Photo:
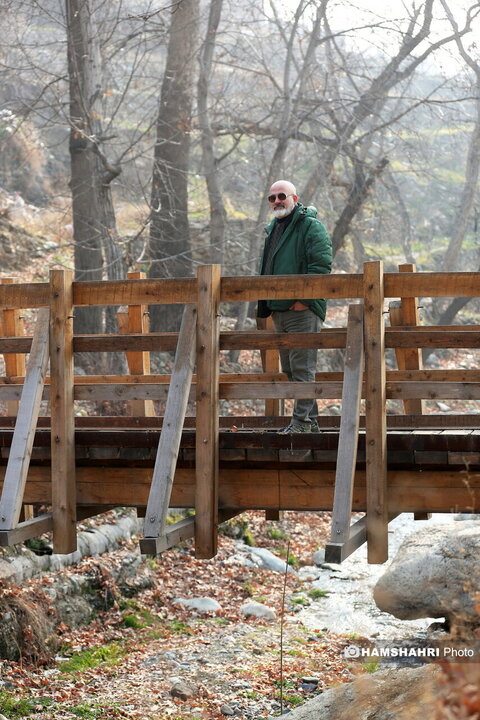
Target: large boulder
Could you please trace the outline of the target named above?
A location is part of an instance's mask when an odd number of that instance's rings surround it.
[[[406,538],[389,568],[379,579],[374,589],[374,599],[379,609],[402,619],[416,619],[426,617],[444,617],[454,624],[478,624],[480,620],[480,521],[467,521],[445,525],[430,525]]]
[[[422,717],[429,718],[435,717],[440,670],[437,666],[427,665],[420,668],[392,669],[362,676],[350,683],[332,688],[288,714],[289,720],[361,720],[410,720],[419,716],[420,708]]]

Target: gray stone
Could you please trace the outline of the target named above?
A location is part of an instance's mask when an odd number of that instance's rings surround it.
[[[179,681],[174,684],[170,690],[171,697],[175,697],[185,701],[193,697],[197,694],[197,688],[190,684],[183,681]]]
[[[316,566],[321,566],[325,561],[325,549],[319,549],[314,553],[312,558],[313,562]]]
[[[240,608],[240,612],[243,616],[248,617],[252,616],[269,620],[275,620],[276,616],[275,611],[271,608],[258,602],[252,601],[242,605]]]
[[[426,617],[447,617],[451,622],[464,623],[479,623],[478,596],[480,589],[480,521],[466,521],[447,525],[429,525],[405,539],[391,565],[378,581],[374,589],[374,600],[380,609],[402,619],[414,619]]]
[[[352,682],[335,687],[317,696],[300,707],[293,709],[289,714],[289,720],[352,720],[353,716],[357,720],[410,720],[419,716],[419,707],[423,718],[436,717],[437,705],[437,693],[440,671],[438,667],[430,665],[419,668],[409,669],[391,669],[361,676]]]
[[[343,568],[340,564],[334,563],[323,562],[322,564],[321,562],[321,568],[331,570],[329,571],[338,572],[343,572]]]
[[[277,572],[283,573],[287,572],[294,573],[294,571],[283,559],[279,558],[270,551],[264,548],[248,547],[244,552],[253,559],[258,559],[261,563],[260,567]]]
[[[187,599],[183,598],[176,598],[174,601],[175,604],[180,604],[192,610],[195,610],[199,612],[217,612],[222,609],[220,604],[212,598],[206,597],[200,597],[198,598]]]
[[[234,716],[235,714],[235,710],[229,705],[222,705],[220,709],[220,712],[225,716]]]
[[[225,565],[240,565],[246,567],[254,567],[258,568],[262,567],[262,562],[260,558],[256,557],[248,556],[242,553],[236,553],[225,560]]]

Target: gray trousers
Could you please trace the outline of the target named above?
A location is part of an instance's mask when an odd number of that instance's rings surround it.
[[[280,350],[280,355],[282,370],[287,376],[290,381],[314,382],[317,360],[317,349],[293,349],[291,350]],[[288,333],[316,332],[320,331],[323,322],[310,309],[297,311],[292,309],[282,312],[273,311],[272,316],[276,331]],[[318,416],[318,407],[316,399],[297,399],[294,404],[293,417],[293,422],[299,424],[308,424]]]

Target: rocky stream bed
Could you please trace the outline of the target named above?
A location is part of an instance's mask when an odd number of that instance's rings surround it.
[[[258,720],[288,712],[295,718],[307,717],[309,702],[331,688],[369,675],[374,668],[345,657],[345,649],[360,638],[421,642],[431,620],[402,621],[378,610],[372,598],[372,587],[387,566],[368,566],[364,547],[340,566],[324,565],[320,552],[329,532],[329,515],[286,513],[282,523],[265,522],[261,513],[249,513],[227,526],[228,535],[221,535],[219,555],[211,561],[196,561],[188,543],[156,560],[140,558],[136,542],[127,536],[136,529],[133,519],[124,519],[124,533],[118,533],[119,519],[111,516],[106,524],[85,528],[86,537],[104,554],[96,557],[71,558],[76,563],[61,570],[59,558],[31,560],[30,551],[22,550],[4,561],[22,570],[20,586],[4,581],[1,614],[2,634],[19,608],[28,615],[16,643],[23,644],[22,657],[1,662],[0,709],[8,719],[28,717],[36,720],[122,718],[153,720],[219,720],[226,717]],[[404,537],[424,524],[404,514],[391,523],[389,537],[392,558]],[[30,562],[37,565],[36,576],[28,580]],[[45,630],[34,652],[35,633]],[[434,522],[452,522],[452,516],[435,518]],[[291,565],[284,564],[288,552]]]

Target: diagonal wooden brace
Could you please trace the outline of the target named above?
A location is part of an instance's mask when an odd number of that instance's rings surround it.
[[[11,530],[15,528],[19,520],[34,438],[47,369],[49,356],[49,308],[41,308],[39,311],[33,339],[13,437],[4,482],[0,504],[0,530]]]
[[[145,519],[144,530],[145,537],[155,539],[165,535],[167,514],[169,506],[175,471],[194,367],[196,343],[196,309],[194,305],[187,305],[184,310],[173,370],[171,378],[164,418],[156,458]]]
[[[360,405],[362,390],[364,348],[363,343],[363,307],[358,304],[349,307],[342,402],[342,413],[340,427],[332,520],[331,540],[326,547],[326,561],[337,562],[338,548],[346,545],[340,552],[342,559],[359,547],[352,539],[350,524],[352,509],[353,490],[357,453],[358,436],[360,425]],[[366,540],[366,530],[361,536],[356,533],[356,538],[365,537],[360,543]]]

